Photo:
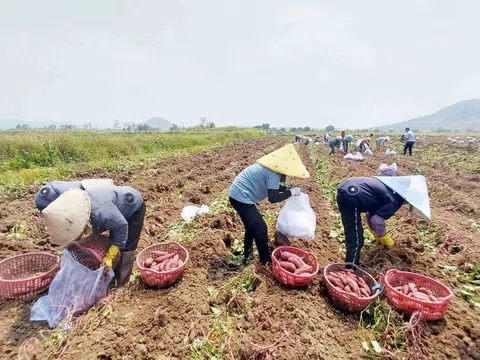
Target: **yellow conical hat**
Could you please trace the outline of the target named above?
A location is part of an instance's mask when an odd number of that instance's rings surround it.
[[[304,178],[309,178],[310,175],[305,166],[302,162],[293,144],[289,144],[275,151],[264,156],[257,160],[257,163],[271,170],[280,174],[293,177]]]

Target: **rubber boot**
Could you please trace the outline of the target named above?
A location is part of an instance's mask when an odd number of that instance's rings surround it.
[[[116,283],[116,287],[121,287],[125,285],[129,281],[132,272],[135,259],[135,251],[126,251],[121,253],[121,258],[114,270]]]

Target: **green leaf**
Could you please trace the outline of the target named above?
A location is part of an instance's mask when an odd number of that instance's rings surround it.
[[[440,264],[438,266],[443,269],[449,271],[456,271],[458,267],[454,266]]]
[[[207,290],[210,296],[215,297],[217,297],[219,293],[219,290],[214,286],[212,285],[207,287]]]
[[[381,346],[380,345],[377,341],[373,340],[372,342],[371,340],[371,343],[374,349],[377,353],[382,353],[382,351],[383,351]]]
[[[365,341],[361,343],[363,344],[362,345],[365,350],[365,351],[369,352],[370,351],[369,342]]]
[[[221,310],[217,309],[219,308],[211,307],[211,310],[215,316],[217,316],[221,314]]]

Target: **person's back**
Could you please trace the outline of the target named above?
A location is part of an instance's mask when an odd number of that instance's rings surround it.
[[[230,189],[229,197],[246,204],[255,204],[267,198],[268,194],[268,190],[275,190],[279,189],[281,175],[257,163],[255,163],[242,171],[235,179]]]
[[[405,135],[406,141],[411,142],[415,142],[415,134],[410,130],[408,130]]]

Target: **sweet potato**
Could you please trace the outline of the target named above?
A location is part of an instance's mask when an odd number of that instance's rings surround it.
[[[348,285],[347,278],[347,276],[342,274],[340,275],[340,279],[342,283],[344,286]]]
[[[179,259],[177,263],[177,268],[182,266],[183,264],[183,260]]]
[[[292,273],[295,272],[296,268],[296,267],[292,262],[286,261],[280,261],[279,263],[280,267]]]
[[[310,273],[312,268],[311,266],[307,265],[301,267],[296,269],[294,273],[294,274],[298,274],[299,275],[305,273]]]
[[[350,277],[347,276],[347,285],[351,288],[354,293],[356,293],[360,290],[359,289],[358,285],[356,281]]]
[[[334,277],[338,279],[339,277],[339,276],[336,272],[332,271],[327,275],[332,275],[330,276]]]
[[[165,260],[168,259],[169,259],[175,256],[175,253],[170,253],[166,254],[159,256],[155,258],[154,259],[155,262],[160,263]]]
[[[410,293],[411,291],[412,293],[417,291],[417,288],[415,284],[411,282],[407,284],[409,289],[410,289]]]
[[[330,274],[328,274],[327,277],[330,282],[335,286],[338,287],[342,287],[343,289],[343,286],[341,282],[338,278],[336,278]]]
[[[153,262],[153,258],[148,258],[144,261],[143,265],[144,267],[149,268],[152,266]]]
[[[414,298],[425,301],[430,301],[429,296],[421,292],[415,291],[417,292],[413,292],[413,294],[411,296]]]
[[[172,259],[172,261],[169,265],[169,268],[170,270],[175,269],[178,267],[178,259],[176,260],[174,259],[176,258]]]
[[[433,295],[428,294],[428,299],[429,297],[430,301],[436,302],[441,301]]]
[[[351,294],[352,291],[349,285],[346,285],[344,289],[344,291],[350,292]]]
[[[409,285],[407,284],[405,284],[404,286],[403,284],[402,291],[404,295],[408,295],[410,291]]]
[[[179,257],[179,254],[175,254],[174,259],[173,257],[174,261],[178,261]]]
[[[164,251],[152,251],[151,253],[153,257],[157,257],[162,256],[168,254],[168,252]]]
[[[280,255],[281,255],[282,259],[287,260],[288,260],[288,258],[292,257],[299,258],[299,256],[293,253],[286,251],[282,251]]]
[[[289,262],[295,265],[296,269],[302,268],[303,266],[303,265],[300,259],[296,256],[291,256],[286,260]]]
[[[166,259],[164,260],[160,263],[159,270],[161,271],[165,270],[165,267],[167,263],[169,260],[170,259]]]
[[[167,262],[164,268],[165,271],[171,270],[171,265],[173,262],[173,258],[168,260],[167,261]]]
[[[369,297],[370,295],[370,294],[367,290],[362,287],[360,287],[360,293],[366,297]]]

